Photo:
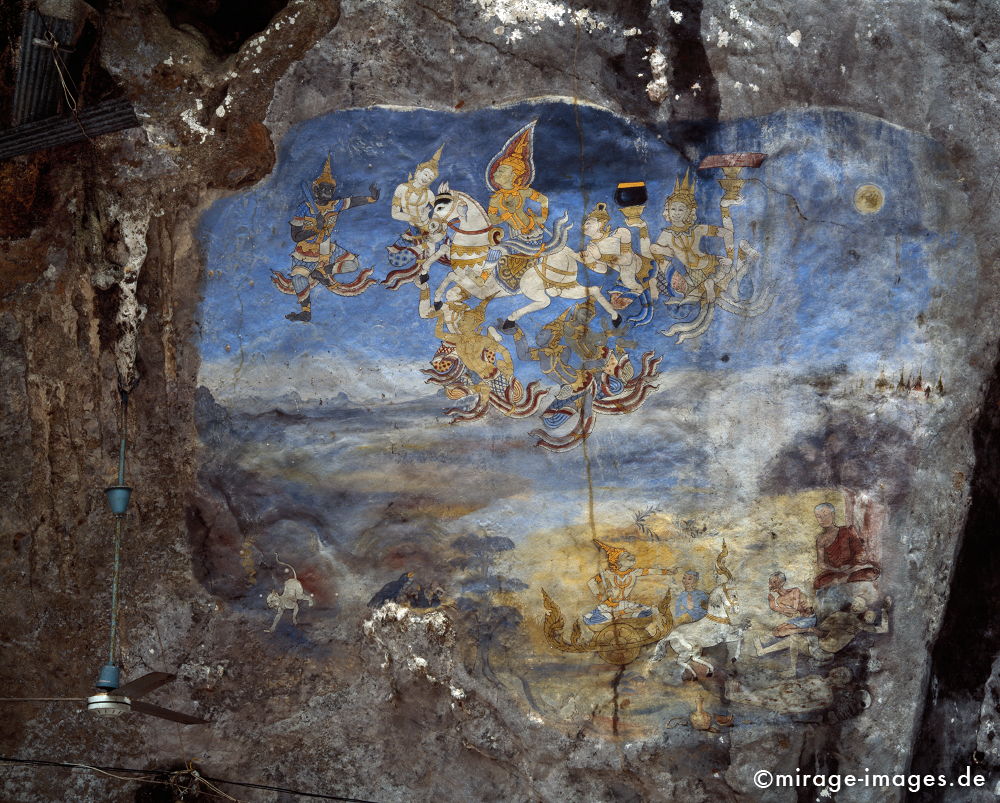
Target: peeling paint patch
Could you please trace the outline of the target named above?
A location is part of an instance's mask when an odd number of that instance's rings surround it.
[[[739,10],[735,3],[730,3],[728,10],[729,19],[733,20],[746,30],[750,30],[757,25],[748,17],[740,15]]]
[[[120,301],[115,320],[120,334],[114,348],[120,388],[132,390],[139,380],[136,364],[138,353],[138,329],[147,312],[146,307],[137,301],[137,284],[139,275],[147,254],[146,234],[148,230],[150,217],[149,211],[141,206],[128,209],[115,200],[109,207],[110,214],[119,221],[122,238],[128,250],[128,260],[119,283]]]
[[[200,142],[204,143],[208,136],[214,133],[212,130],[207,128],[200,123],[195,116],[196,110],[188,109],[181,113],[181,118],[190,129],[201,136]],[[199,109],[203,106],[200,100],[196,102]]]
[[[529,0],[475,0],[485,14],[496,17],[502,25],[530,24],[549,21],[562,23],[568,9],[564,4],[542,0],[536,3]],[[536,24],[532,28],[532,32],[536,32],[540,27]]]
[[[665,56],[658,47],[650,54],[649,61],[653,77],[646,87],[646,91],[649,98],[655,103],[661,103],[667,95],[669,88],[666,74],[667,60]]]
[[[719,29],[716,37],[717,43],[719,47],[726,47],[730,44],[731,34],[723,28],[720,22],[714,15],[709,18],[709,30]]]
[[[592,32],[596,29],[603,30],[608,27],[607,23],[600,19],[592,12],[588,9],[584,8],[573,12],[573,18],[576,23],[586,28],[588,32]]]
[[[484,15],[495,17],[503,27],[522,26],[529,34],[539,33],[544,22],[554,22],[561,26],[569,22],[578,25],[589,33],[597,31],[613,30],[617,29],[609,15],[597,13],[587,8],[573,9],[567,4],[545,0],[475,0]],[[523,38],[525,31],[515,28],[507,41],[515,41]],[[635,36],[642,32],[638,29],[629,29],[632,33],[623,33],[627,36]]]

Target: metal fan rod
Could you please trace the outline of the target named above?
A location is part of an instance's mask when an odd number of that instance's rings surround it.
[[[111,616],[109,654],[109,664],[114,664],[118,621],[118,598],[120,565],[122,521],[124,517],[116,516],[115,521],[114,550],[114,559],[112,584]]]
[[[118,621],[118,602],[122,530],[124,515],[116,515],[115,520],[114,551],[114,557],[111,600],[111,616],[109,654],[109,664],[114,664]],[[121,438],[119,456],[118,487],[124,486],[127,428],[128,393],[122,389],[120,393],[121,403],[121,417],[120,422]]]

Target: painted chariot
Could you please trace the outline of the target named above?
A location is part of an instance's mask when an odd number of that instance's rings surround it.
[[[542,588],[545,617],[543,623],[543,631],[546,642],[560,652],[579,653],[593,652],[609,664],[623,667],[635,661],[643,647],[657,643],[673,630],[674,624],[671,608],[672,596],[669,590],[655,607],[659,614],[659,620],[653,633],[648,628],[654,621],[648,617],[634,617],[614,616],[610,622],[587,626],[594,633],[589,639],[585,639],[579,620],[574,622],[567,641],[564,635],[566,622],[558,606]]]

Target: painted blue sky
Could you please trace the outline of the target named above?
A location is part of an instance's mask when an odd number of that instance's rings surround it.
[[[601,200],[614,209],[612,195],[618,182],[645,180],[650,193],[645,215],[654,238],[664,225],[660,210],[676,179],[689,169],[696,175],[700,222],[719,224],[720,170],[693,170],[704,155],[755,150],[768,154],[762,168],[745,170],[744,204],[733,209],[737,239],[748,239],[763,255],[748,275],[745,290],[769,288],[775,299],[769,311],[750,320],[719,311],[709,331],[695,341],[677,345],[659,333],[675,321],[661,305],[652,324],[630,332],[638,351],[653,350],[664,357],[661,368],[744,369],[780,363],[805,372],[841,365],[860,372],[935,361],[916,321],[950,266],[972,260],[972,244],[942,223],[953,179],[932,141],[870,118],[829,111],[802,111],[719,124],[698,147],[685,146],[690,163],[672,143],[673,132],[640,127],[603,109],[550,100],[468,113],[380,108],[336,112],[295,126],[282,142],[273,174],[255,188],[216,203],[203,217],[200,233],[208,273],[201,312],[201,358],[217,371],[306,360],[359,365],[403,364],[424,367],[436,348],[433,322],[417,317],[417,292],[411,284],[392,292],[377,284],[359,297],[339,298],[318,287],[313,292],[313,322],[288,322],[283,315],[298,308],[294,297],[280,294],[269,281],[271,269],[288,272],[292,247],[287,224],[329,152],[340,195],[366,195],[372,182],[382,189],[378,203],[348,211],[339,218],[336,240],[382,280],[390,269],[385,250],[404,228],[388,213],[393,189],[442,144],[440,180],[487,202],[484,168],[510,135],[535,119],[535,188],[550,198],[550,221],[567,212],[573,225],[569,245],[580,248],[583,214]],[[879,214],[861,215],[853,206],[854,189],[869,182],[884,189],[887,203]],[[549,309],[521,320],[530,337],[570,304],[557,299]],[[526,302],[514,297],[490,302],[490,321]],[[524,380],[543,378],[534,364],[517,368]],[[436,265],[430,282],[434,288],[447,271]],[[597,283],[604,277],[581,270],[581,280]],[[434,392],[420,385],[414,394]]]

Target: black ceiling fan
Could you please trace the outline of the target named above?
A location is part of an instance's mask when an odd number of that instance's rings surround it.
[[[113,717],[133,711],[184,724],[207,724],[206,720],[146,702],[140,698],[175,679],[175,675],[161,672],[151,672],[123,685],[118,685],[120,678],[120,670],[115,664],[107,664],[102,669],[97,683],[98,693],[89,697],[73,698],[0,698],[0,702],[85,702],[87,710],[104,717]]]
[[[121,685],[121,669],[115,662],[118,634],[119,577],[120,573],[122,532],[132,489],[125,485],[126,421],[128,393],[122,389],[121,435],[117,484],[106,489],[105,493],[115,519],[114,553],[110,634],[108,661],[101,669],[96,683],[97,693],[87,698],[0,698],[0,702],[34,702],[65,701],[86,702],[86,709],[100,716],[113,717],[133,711],[184,724],[207,724],[206,720],[145,702],[140,698],[175,679],[175,675],[162,672],[152,672]]]

